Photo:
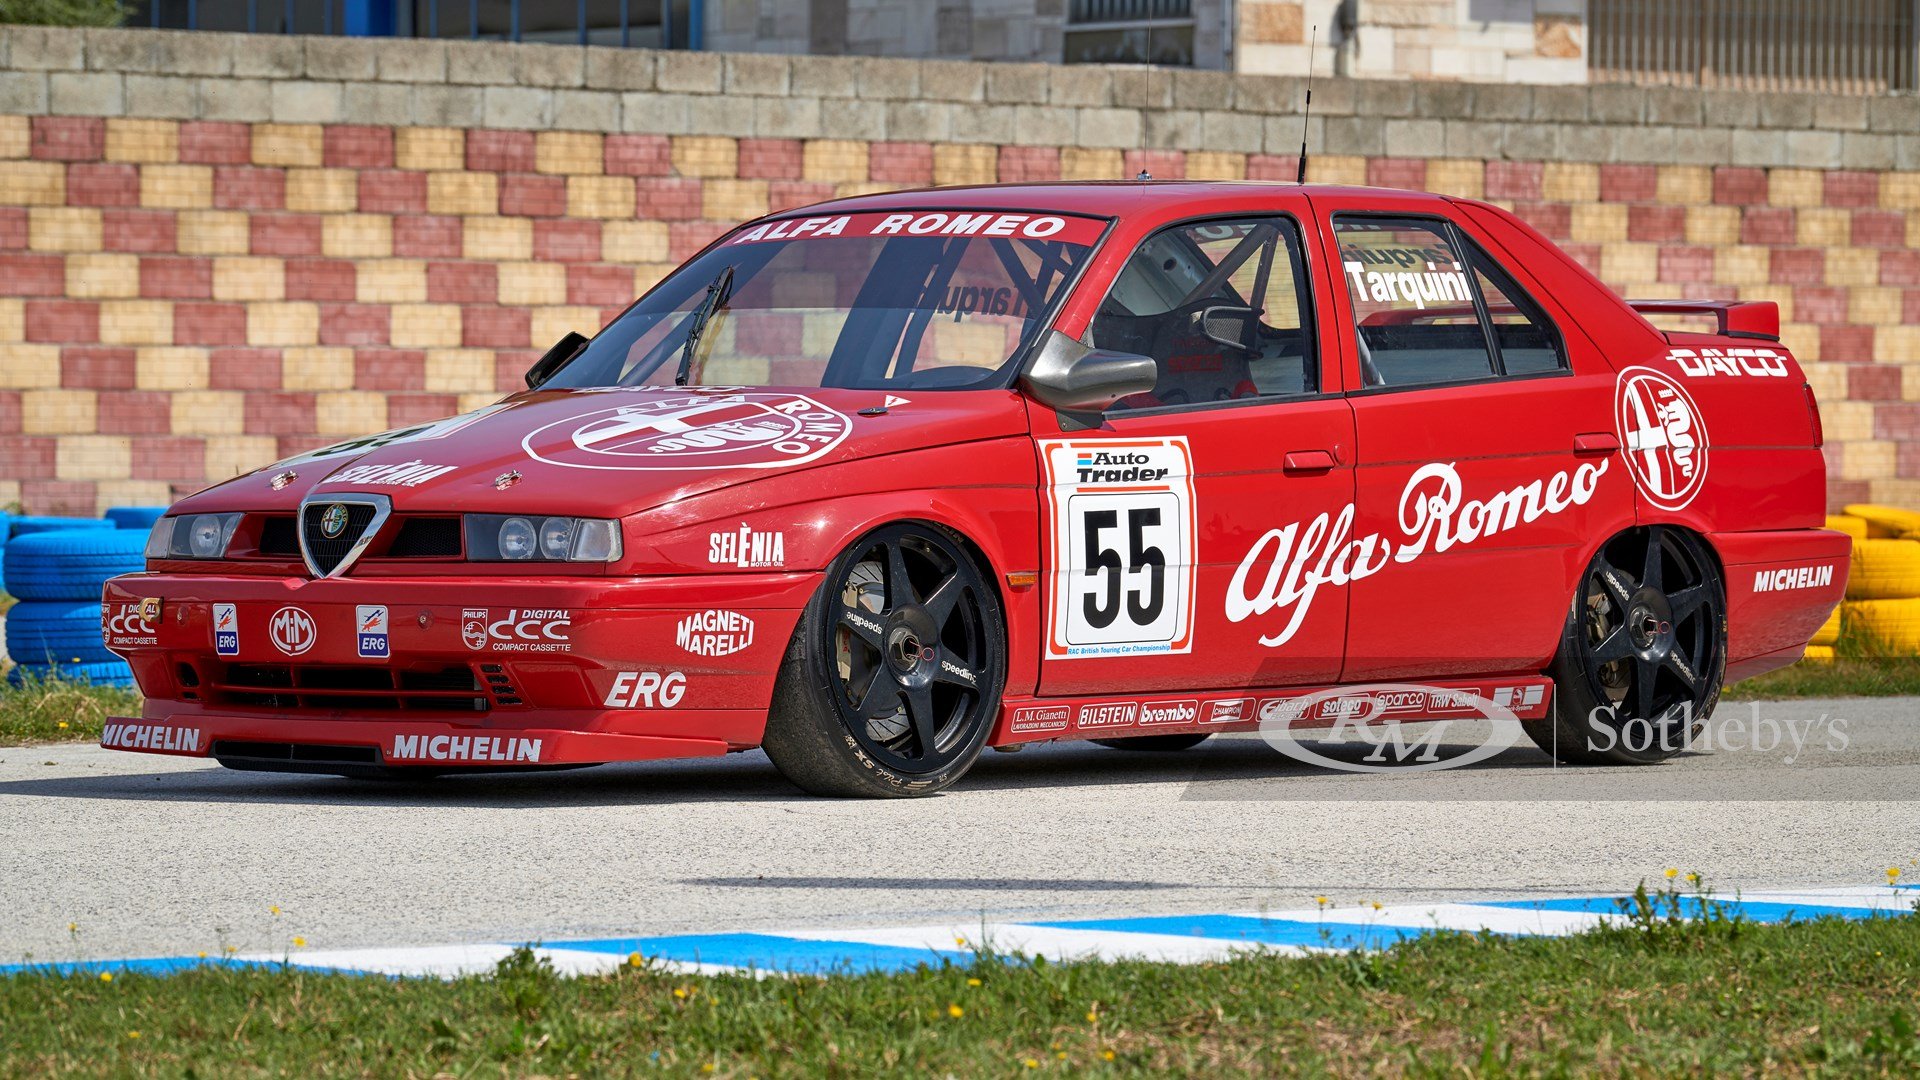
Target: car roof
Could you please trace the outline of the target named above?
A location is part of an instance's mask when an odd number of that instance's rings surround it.
[[[1439,205],[1447,200],[1442,196],[1402,189],[1263,181],[1114,180],[1087,181],[1024,182],[946,187],[928,187],[852,196],[777,212],[769,217],[918,209],[995,209],[1112,216],[1179,212],[1184,208],[1217,203],[1295,198],[1313,194],[1377,194],[1398,199],[1428,199]]]

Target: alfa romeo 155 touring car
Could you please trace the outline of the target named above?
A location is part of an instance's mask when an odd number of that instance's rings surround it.
[[[1488,203],[1401,191],[1237,183],[1136,182],[1008,185],[870,194],[781,213],[730,230],[589,338],[569,334],[527,372],[527,389],[471,413],[319,448],[202,491],[176,504],[152,531],[145,572],[112,580],[103,595],[107,643],[134,667],[145,715],[111,722],[107,747],[213,758],[233,768],[383,775],[578,765],[762,749],[802,789],[837,796],[931,794],[959,779],[985,747],[1067,738],[1175,750],[1219,732],[1328,721],[1300,700],[1349,704],[1393,683],[1392,709],[1432,716],[1475,702],[1507,710],[1563,761],[1653,762],[1673,754],[1730,681],[1793,662],[1842,595],[1849,541],[1825,529],[1821,417],[1769,302],[1625,302],[1524,222]],[[1657,329],[1648,316],[1695,316],[1697,332]]]

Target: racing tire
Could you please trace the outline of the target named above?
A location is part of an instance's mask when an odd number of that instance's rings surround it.
[[[1920,541],[1905,539],[1862,539],[1853,541],[1846,595],[1849,599],[1894,599],[1920,596]]]
[[[55,601],[100,600],[102,586],[111,577],[144,570],[145,536],[135,531],[103,529],[45,532],[16,536],[7,544],[5,591],[22,600]]]
[[[150,531],[153,526],[166,512],[167,507],[149,506],[122,506],[108,508],[103,515],[104,519],[112,523],[113,527],[120,530],[137,530]]]
[[[4,618],[6,653],[18,662],[70,664],[119,663],[121,658],[104,647],[101,629],[101,606],[98,602],[52,601],[25,601],[11,607]]]
[[[1867,539],[1867,522],[1863,519],[1847,515],[1828,515],[1825,519],[1825,527],[1830,530],[1838,531],[1844,533],[1856,541]]]
[[[997,718],[1006,671],[1005,625],[999,598],[983,569],[952,532],[930,524],[906,523],[884,526],[859,539],[834,560],[798,622],[776,680],[762,748],[787,780],[811,794],[844,797],[894,798],[932,795],[957,781],[978,758]]]
[[[1805,650],[1802,660],[1820,662],[1831,661],[1836,658],[1835,650],[1830,646],[1809,645]]]
[[[1210,732],[1140,736],[1130,738],[1096,739],[1091,741],[1099,745],[1118,750],[1149,752],[1173,752],[1185,750],[1198,745],[1212,736]]]
[[[1895,507],[1872,504],[1849,504],[1843,508],[1845,515],[1865,520],[1866,534],[1868,538],[1896,538],[1907,532],[1920,530],[1920,513]]]
[[[1852,635],[1858,637],[1867,654],[1894,657],[1911,657],[1920,654],[1920,598],[1891,598],[1868,600],[1850,600],[1843,602],[1844,620]]]
[[[46,532],[90,530],[111,530],[113,526],[111,522],[98,518],[23,515],[13,517],[10,523],[8,536],[15,537]]]
[[[1837,644],[1842,630],[1842,621],[1841,610],[1837,605],[1826,621],[1815,633],[1809,642],[1811,646],[1831,647]]]
[[[1549,674],[1555,682],[1554,706],[1546,718],[1521,722],[1535,744],[1564,764],[1654,764],[1684,751],[1718,702],[1726,667],[1726,592],[1716,559],[1693,534],[1670,526],[1651,526],[1619,534],[1602,546],[1581,576]]]
[[[98,686],[136,688],[135,680],[129,665],[122,661],[111,662],[71,664],[17,663],[7,671],[7,684],[16,688],[26,685],[28,678],[42,683],[55,678],[72,682],[83,682]]]

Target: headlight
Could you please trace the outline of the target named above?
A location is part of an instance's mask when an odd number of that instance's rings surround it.
[[[558,516],[473,515],[464,518],[467,558],[472,561],[615,562],[623,556],[619,521]]]
[[[145,550],[145,557],[151,559],[218,559],[225,556],[243,515],[239,513],[163,516],[152,528]]]

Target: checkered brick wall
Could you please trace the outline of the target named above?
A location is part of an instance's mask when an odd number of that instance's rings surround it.
[[[1129,176],[1292,179],[1300,128],[1294,80],[1037,66],[687,54],[554,47],[11,29],[0,30],[0,499],[43,513],[90,513],[107,504],[155,503],[316,444],[472,408],[518,386],[525,366],[566,330],[592,331],[672,266],[736,220],[833,196],[899,186]],[[1825,408],[1832,499],[1920,503],[1920,112],[1915,103],[1604,88],[1436,87],[1330,81],[1317,89],[1310,178],[1461,193],[1513,207],[1627,295],[1767,298],[1781,303],[1786,341],[1808,366]]]

